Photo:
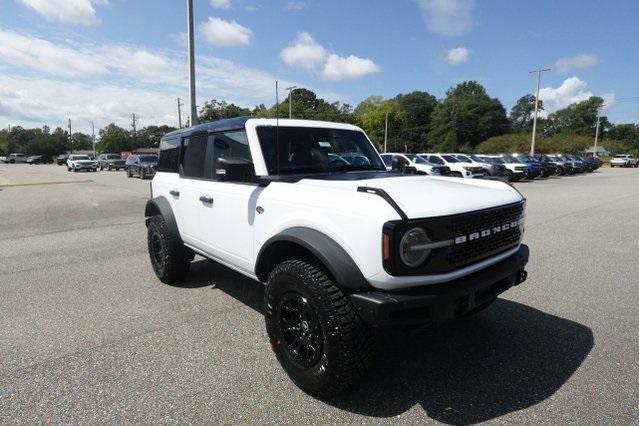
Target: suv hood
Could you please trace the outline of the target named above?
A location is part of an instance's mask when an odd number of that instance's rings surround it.
[[[516,190],[509,185],[502,182],[428,176],[397,176],[372,179],[352,180],[335,180],[303,179],[295,184],[357,192],[358,187],[369,187],[378,188],[386,191],[406,214],[410,219],[441,216],[468,212],[522,201],[522,197]]]

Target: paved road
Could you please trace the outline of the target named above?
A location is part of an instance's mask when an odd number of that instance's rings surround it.
[[[211,262],[196,259],[187,288],[164,286],[153,275],[147,260],[142,212],[148,193],[148,182],[126,178],[123,172],[71,173],[58,166],[0,165],[0,423],[65,422],[124,422],[317,423],[438,422],[464,424],[485,421],[497,423],[637,423],[639,419],[639,219],[639,170],[609,168],[593,174],[516,184],[528,199],[526,240],[532,251],[528,282],[513,290],[474,320],[450,324],[408,335],[382,334],[375,370],[359,389],[336,400],[320,402],[299,391],[283,373],[269,347],[261,315],[262,286]]]

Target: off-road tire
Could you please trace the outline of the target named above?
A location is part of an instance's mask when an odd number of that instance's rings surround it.
[[[132,174],[130,168],[127,168],[126,170],[127,176],[128,178],[132,178]]]
[[[146,175],[144,169],[142,169],[139,171],[139,175],[140,179],[144,180],[146,179]]]
[[[271,272],[265,294],[265,320],[272,347],[278,360],[293,382],[304,391],[316,397],[325,398],[339,394],[355,384],[366,372],[372,356],[373,339],[371,330],[361,319],[349,299],[338,287],[326,271],[313,259],[288,260],[281,263]],[[321,354],[317,362],[312,365],[304,366],[297,362],[294,355],[287,342],[281,327],[282,321],[282,302],[293,295],[302,297],[310,306],[320,330]]]
[[[147,231],[147,242],[149,255],[152,267],[156,275],[163,283],[170,284],[175,284],[183,281],[188,274],[192,258],[191,255],[192,252],[179,241],[179,236],[169,231],[168,227],[164,219],[161,215],[157,215],[150,218]]]

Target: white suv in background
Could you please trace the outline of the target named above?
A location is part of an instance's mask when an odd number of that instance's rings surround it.
[[[639,167],[639,160],[634,157],[634,156],[626,154],[619,155],[615,155],[611,160],[611,167]]]
[[[383,153],[381,157],[388,171],[395,171],[412,172],[416,174],[437,175],[450,175],[450,167],[430,163],[418,155],[406,153]]]
[[[452,176],[467,178],[482,178],[485,174],[482,167],[461,161],[452,154],[441,154],[423,153],[418,155],[430,163],[441,165],[444,165],[450,168]]]

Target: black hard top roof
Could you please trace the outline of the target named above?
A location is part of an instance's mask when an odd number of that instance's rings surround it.
[[[241,128],[244,128],[245,122],[254,117],[248,116],[241,117],[237,117],[199,124],[194,126],[177,130],[166,134],[164,138],[178,137],[182,135],[186,135],[198,132],[211,132],[229,130]]]

